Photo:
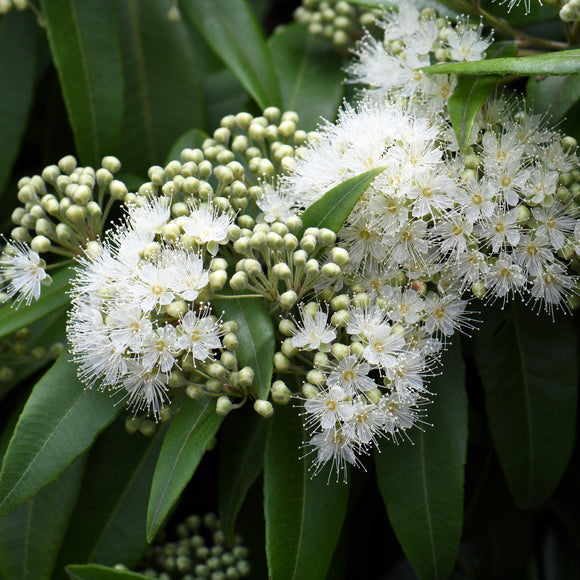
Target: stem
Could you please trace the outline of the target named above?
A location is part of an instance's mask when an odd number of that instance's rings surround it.
[[[228,295],[214,294],[214,298],[231,300],[234,299],[256,298],[263,298],[265,297],[261,294],[256,294],[234,295]]]

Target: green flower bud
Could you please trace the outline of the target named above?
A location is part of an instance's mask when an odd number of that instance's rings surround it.
[[[237,359],[235,355],[230,352],[226,350],[221,353],[220,360],[221,364],[227,368],[228,370],[232,371],[237,369]]]
[[[314,366],[318,368],[327,368],[329,365],[329,359],[328,355],[324,352],[317,352],[314,357]]]
[[[204,395],[203,391],[200,386],[195,385],[191,384],[186,387],[186,395],[190,398],[194,400],[196,400],[200,398]]]
[[[224,416],[228,414],[232,410],[233,404],[231,400],[226,396],[221,396],[217,399],[216,406],[216,413],[219,415]]]
[[[226,380],[228,373],[226,368],[222,365],[216,362],[209,364],[207,371],[210,376],[217,380],[221,381],[222,383]]]
[[[29,242],[31,238],[29,231],[26,227],[19,226],[11,230],[11,238],[17,241],[25,242]]]
[[[222,289],[227,282],[227,272],[224,270],[217,270],[219,271],[212,272],[209,276],[209,285],[212,290],[218,291]]]
[[[36,221],[35,227],[36,233],[40,235],[49,237],[55,234],[55,230],[54,225],[48,219],[42,218]]]
[[[298,250],[293,253],[292,257],[294,265],[298,267],[304,266],[307,262],[308,256],[307,252],[304,250]]]
[[[279,295],[279,302],[282,308],[286,310],[290,310],[294,306],[298,300],[298,294],[293,290],[289,290]]]
[[[364,349],[365,348],[363,344],[357,341],[350,343],[350,350],[353,355],[357,356],[361,356]]]
[[[316,239],[313,235],[305,234],[300,241],[300,247],[308,253],[312,253],[316,249],[317,243]]]
[[[30,245],[31,249],[40,254],[49,251],[51,247],[51,241],[46,237],[42,235],[37,235],[31,240]]]
[[[289,403],[292,397],[292,393],[283,381],[277,380],[272,384],[271,391],[272,398],[275,403],[281,405],[285,405]]]
[[[149,421],[151,420],[144,419],[141,423],[139,430],[144,436],[149,437],[155,434],[156,428],[156,423],[153,421]]]
[[[236,351],[239,346],[239,341],[235,333],[229,332],[224,335],[222,342],[225,348],[230,351]]]
[[[272,416],[274,412],[274,409],[271,403],[269,401],[258,399],[254,403],[254,409],[261,417],[268,418]]]
[[[313,276],[319,273],[319,262],[315,259],[311,259],[306,262],[305,266],[305,270],[307,274]]]
[[[188,304],[183,300],[177,300],[167,305],[164,309],[168,316],[176,320],[180,318],[185,315],[188,310]]]
[[[290,367],[290,362],[288,358],[281,352],[276,352],[274,356],[274,366],[277,371],[283,372],[287,371]]]
[[[296,331],[296,327],[294,322],[292,320],[282,318],[278,326],[278,331],[284,336],[290,337],[294,335]]]
[[[254,250],[258,250],[266,248],[267,239],[266,234],[261,232],[257,232],[251,236],[250,241],[251,246]]]
[[[254,370],[250,367],[247,366],[242,368],[239,372],[239,383],[243,388],[247,388],[251,386],[254,380],[255,375]]]
[[[87,215],[92,218],[100,218],[102,215],[102,210],[100,206],[97,202],[93,201],[90,201],[86,206]]]
[[[322,275],[328,279],[332,279],[336,278],[341,274],[342,270],[337,264],[333,263],[324,264],[321,270]]]
[[[239,331],[239,324],[234,320],[229,320],[225,322],[224,322],[222,326],[222,327],[225,332],[229,332],[236,333]]]
[[[292,338],[289,337],[284,340],[281,345],[281,352],[286,356],[290,358],[295,357],[298,353],[298,348],[294,347],[292,342]]]
[[[316,397],[319,393],[320,392],[318,388],[317,388],[312,384],[307,382],[302,385],[302,392],[305,398],[310,399],[312,399]]]
[[[271,231],[266,235],[267,241],[267,247],[273,250],[281,250],[284,246],[284,241],[282,237],[275,232]]]
[[[61,171],[69,175],[76,169],[77,165],[77,161],[74,156],[68,155],[59,160],[58,165]]]
[[[272,271],[275,276],[279,279],[285,280],[289,280],[292,276],[292,272],[288,265],[284,263],[278,263],[273,266]]]

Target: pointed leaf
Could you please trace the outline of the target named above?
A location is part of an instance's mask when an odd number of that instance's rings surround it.
[[[253,384],[257,397],[266,400],[269,394],[273,375],[273,361],[275,349],[275,334],[271,315],[260,298],[235,298],[213,299],[212,304],[216,313],[223,313],[223,321],[232,320],[238,322],[239,328],[237,334],[239,345],[237,355],[240,367],[249,366],[253,369],[255,374]]]
[[[20,143],[26,127],[27,118],[32,102],[36,69],[36,50],[38,38],[38,25],[31,10],[22,12],[14,10],[4,16],[0,22],[0,194],[2,194],[19,151]]]
[[[166,16],[172,4],[167,1],[124,0],[117,3],[120,23],[123,69],[126,81],[124,96],[124,107],[125,111],[118,151],[125,170],[137,173],[145,173],[150,166],[161,163],[172,145],[187,127],[200,127],[205,125],[204,97],[197,52],[190,40],[184,21],[173,22]]]
[[[147,516],[147,537],[150,542],[156,535],[170,511],[194,473],[205,452],[218,430],[223,418],[216,413],[215,400],[206,397],[197,400],[187,399],[173,421],[163,443],[154,474]]]
[[[7,450],[0,474],[0,514],[4,515],[15,509],[56,478],[80,455],[89,448],[97,436],[114,418],[121,411],[106,394],[91,390],[86,390],[77,377],[76,365],[68,360],[68,356],[65,352],[35,386],[21,415]]]
[[[16,331],[44,318],[55,311],[63,309],[71,302],[67,292],[70,287],[69,282],[74,275],[74,271],[68,267],[59,271],[53,276],[53,280],[50,286],[43,289],[40,299],[27,306],[22,304],[19,308],[14,308],[9,303],[0,308],[0,338],[3,338]]]
[[[166,164],[173,160],[181,160],[180,156],[183,149],[188,148],[194,149],[202,147],[204,141],[209,137],[207,133],[198,129],[192,129],[182,134],[172,146],[166,158]]]
[[[328,41],[316,35],[310,34],[305,26],[295,23],[283,27],[271,37],[268,44],[280,79],[284,109],[298,112],[300,119],[300,129],[313,130],[321,120],[321,117],[331,120],[334,118],[343,95],[343,73],[341,69],[342,62],[339,56]]]
[[[251,11],[244,0],[205,0],[201,2],[194,0],[183,0],[180,5],[182,11],[216,53],[233,73],[262,110],[269,106],[278,106],[282,104],[278,79],[262,32]]]
[[[580,73],[580,50],[574,49],[531,56],[508,58],[498,58],[467,62],[439,64],[421,69],[430,74],[453,73],[471,75],[486,75],[495,74],[500,75],[511,74],[523,76],[538,75],[564,75]]]
[[[549,113],[553,121],[559,121],[580,99],[580,75],[570,75],[568,76],[549,76],[531,77],[526,86],[527,100],[536,113]]]
[[[322,580],[326,577],[340,534],[347,507],[349,488],[347,483],[331,481],[322,473],[313,477],[309,467],[309,460],[303,457],[302,444],[305,436],[298,408],[290,406],[277,407],[268,430],[264,466],[264,504],[266,523],[266,548],[270,577],[274,580],[298,579]]]
[[[101,565],[93,564],[85,565],[71,565],[66,568],[66,572],[71,580],[149,580],[148,576],[128,571],[119,570]]]
[[[465,372],[459,349],[456,345],[443,356],[442,374],[434,378],[430,384],[430,390],[436,395],[428,409],[427,421],[434,426],[426,426],[423,432],[415,430],[410,434],[413,443],[406,440],[398,446],[387,440],[380,445],[381,453],[375,453],[375,462],[379,487],[387,508],[390,522],[405,553],[421,580],[443,580],[451,573],[457,556],[462,527],[464,466],[467,446],[467,400],[465,390]]]
[[[16,510],[0,519],[0,573],[11,580],[50,580],[64,534],[75,505],[80,489],[86,461],[83,456],[76,461],[53,482]]]
[[[495,447],[511,491],[520,505],[526,507],[538,505],[547,500],[558,484],[569,461],[574,441],[578,384],[578,368],[576,340],[573,324],[569,317],[560,316],[555,324],[546,314],[538,315],[515,303],[507,311],[489,310],[483,328],[474,337],[474,353],[485,393],[487,414]]]
[[[321,198],[308,207],[301,216],[303,224],[302,233],[309,227],[328,228],[335,232],[339,231],[358,201],[377,176],[383,171],[385,167],[379,167],[348,179],[330,190]]]
[[[161,424],[152,437],[146,437],[138,433],[128,435],[124,420],[118,420],[101,435],[91,451],[81,497],[74,513],[60,557],[61,564],[92,562],[107,565],[114,565],[120,562],[129,567],[135,566],[148,546],[145,533],[147,506],[155,466],[167,428]]]
[[[449,114],[459,146],[463,150],[468,146],[475,119],[484,103],[495,88],[500,77],[495,75],[492,76],[464,76],[459,79],[453,94],[450,98],[448,104]],[[488,57],[495,58],[501,56],[515,56],[516,49],[515,44],[511,42],[495,43],[490,49]]]
[[[263,462],[266,432],[269,423],[251,409],[244,409],[231,414],[226,420],[221,439],[220,473],[219,480],[219,508],[221,527],[229,543],[233,538],[235,522],[239,511],[249,490],[263,469]]]
[[[123,79],[116,12],[114,0],[85,0],[78,2],[71,0],[41,0],[42,13],[45,20],[52,55],[59,77],[78,151],[83,162],[89,165],[97,165],[103,156],[114,152],[120,132],[123,110]]]

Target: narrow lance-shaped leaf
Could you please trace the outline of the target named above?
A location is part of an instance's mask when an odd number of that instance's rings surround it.
[[[303,224],[302,233],[309,227],[328,228],[336,233],[340,230],[354,207],[376,177],[383,171],[385,167],[378,167],[348,179],[330,190],[305,210],[301,216]]]
[[[150,577],[129,571],[126,571],[95,564],[88,564],[86,565],[73,565],[67,566],[66,571],[71,580],[146,580]]]
[[[78,151],[83,162],[89,165],[100,163],[101,157],[115,151],[120,132],[123,113],[123,79],[116,13],[114,0],[85,0],[78,2],[71,0],[40,0],[53,58],[59,77]]]
[[[173,160],[181,160],[180,156],[183,149],[189,148],[193,149],[202,147],[203,143],[209,136],[205,132],[198,129],[191,129],[180,136],[172,146],[166,158],[166,164]]]
[[[272,580],[322,580],[326,577],[340,534],[348,501],[349,487],[347,483],[330,480],[324,472],[314,477],[310,469],[310,460],[303,457],[304,430],[298,409],[292,406],[277,407],[269,427],[266,445],[264,467],[264,504],[266,524],[266,548],[269,572]]]
[[[580,99],[580,75],[570,75],[568,76],[545,76],[531,77],[528,81],[526,87],[527,101],[532,106],[535,113],[545,113],[549,112],[550,116],[554,121],[558,121],[563,118],[566,114]]]
[[[381,444],[381,452],[374,455],[379,488],[386,505],[390,522],[407,557],[421,580],[444,580],[453,568],[457,556],[462,527],[464,466],[467,446],[467,404],[464,367],[458,346],[453,346],[443,358],[442,374],[431,380],[429,387],[434,394],[433,403],[427,407],[428,413],[427,421],[434,426],[425,426],[424,431],[416,429],[409,434],[413,442],[405,440],[398,446],[387,440]]]
[[[206,0],[199,2],[192,0],[184,0],[179,4],[184,14],[199,31],[206,41],[234,74],[262,110],[269,106],[281,106],[282,102],[278,80],[263,34],[251,11],[244,0]]]
[[[0,474],[0,514],[4,515],[15,509],[56,478],[80,455],[89,448],[97,436],[114,418],[120,410],[107,395],[93,390],[86,390],[77,377],[76,365],[68,360],[68,356],[65,352],[35,386],[20,417],[7,450]]]
[[[482,329],[474,337],[474,353],[485,393],[487,413],[494,443],[504,473],[511,491],[520,505],[525,508],[538,505],[547,500],[558,484],[567,466],[574,443],[578,386],[578,367],[576,337],[573,324],[569,317],[559,316],[556,324],[546,314],[538,315],[515,303],[506,311],[489,311]]]
[[[173,421],[162,446],[154,474],[147,516],[147,537],[150,542],[159,530],[170,511],[179,498],[183,490],[193,475],[207,448],[213,440],[223,419],[216,411],[215,399],[204,397],[197,400],[187,399]]]

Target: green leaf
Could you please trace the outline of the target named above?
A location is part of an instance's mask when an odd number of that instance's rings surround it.
[[[205,132],[198,129],[192,129],[182,134],[172,146],[166,158],[166,164],[173,160],[181,160],[180,154],[183,149],[188,148],[194,149],[197,148],[201,148],[203,143],[209,136]]]
[[[448,103],[449,114],[459,146],[463,150],[468,146],[475,119],[485,101],[495,88],[500,77],[496,75],[491,76],[464,76],[459,78],[458,83]],[[496,57],[501,54],[510,56],[514,55],[516,51],[515,43],[510,42],[493,44],[489,56]]]
[[[538,315],[515,303],[507,311],[487,310],[484,326],[474,337],[474,353],[485,393],[487,414],[495,447],[511,492],[522,507],[536,506],[548,499],[558,484],[569,461],[574,441],[578,382],[576,338],[572,322],[569,317],[560,316],[556,325],[546,314]]]
[[[309,227],[328,228],[335,232],[340,230],[354,207],[376,177],[383,171],[385,167],[378,167],[348,179],[331,189],[321,198],[308,207],[301,216],[303,224],[301,234]]]
[[[442,373],[431,381],[430,390],[436,395],[428,409],[427,421],[434,426],[426,425],[424,431],[415,430],[410,434],[412,442],[405,440],[398,446],[387,440],[380,447],[380,453],[374,453],[379,488],[386,505],[390,521],[403,550],[421,580],[441,580],[447,577],[453,568],[458,552],[463,516],[463,487],[467,442],[467,400],[465,390],[465,372],[459,349],[456,345],[444,355]]]
[[[201,127],[205,125],[204,97],[197,51],[190,41],[184,22],[171,22],[167,16],[172,4],[170,0],[147,1],[137,0],[124,0],[117,3],[119,16],[123,66],[126,82],[124,97],[125,112],[118,152],[125,170],[137,173],[145,173],[150,166],[158,164],[165,158],[172,145],[187,127]]]
[[[193,475],[200,461],[218,430],[223,418],[215,412],[215,399],[203,397],[197,400],[187,399],[173,421],[163,443],[154,474],[147,516],[147,537],[150,542],[159,530],[172,507],[176,503],[185,487]]]
[[[257,298],[237,298],[233,296],[229,298],[217,298],[212,301],[213,309],[218,315],[223,312],[223,321],[232,320],[238,322],[239,328],[236,334],[240,343],[236,353],[240,366],[249,366],[255,371],[253,386],[258,398],[266,400],[269,394],[273,375],[273,361],[276,344],[275,339],[275,333],[271,315],[261,299]]]
[[[59,549],[80,490],[86,460],[83,456],[76,461],[53,482],[16,510],[0,519],[0,573],[9,580],[50,580],[56,561]]]
[[[219,126],[221,119],[225,116],[237,111],[244,111],[254,106],[250,98],[234,74],[228,69],[223,69],[216,72],[210,69],[204,80],[204,85],[207,107],[208,127],[214,127]]]
[[[439,64],[423,68],[425,72],[432,74],[453,73],[471,75],[502,75],[511,74],[523,76],[540,75],[566,75],[580,73],[580,50],[576,49],[531,56],[507,58],[497,58],[466,62]]]
[[[21,12],[13,10],[0,20],[0,195],[4,189],[19,151],[20,143],[26,127],[27,119],[32,102],[36,69],[36,51],[38,40],[38,26],[31,10]]]
[[[50,314],[59,310],[63,310],[71,302],[67,292],[70,287],[69,283],[74,275],[74,271],[69,268],[65,268],[53,276],[53,280],[51,285],[43,290],[40,299],[28,305],[22,305],[18,308],[14,308],[8,303],[0,308],[0,338],[4,338],[12,333],[46,317]]]
[[[111,565],[121,562],[129,567],[136,565],[148,546],[145,534],[147,507],[155,465],[167,429],[160,424],[154,436],[146,437],[139,433],[129,435],[125,428],[125,421],[121,418],[102,434],[91,450],[81,498],[75,510],[60,557],[62,564],[89,562]]]
[[[558,121],[563,118],[570,108],[580,100],[580,75],[569,75],[571,76],[541,77],[531,77],[528,81],[526,86],[527,98],[528,103],[532,106],[535,113],[544,113],[548,112],[554,121]]]
[[[216,53],[233,73],[262,110],[269,106],[282,106],[282,101],[278,79],[262,31],[244,0],[205,0],[201,2],[194,0],[181,0],[180,5],[182,11]]]
[[[309,468],[310,460],[304,457],[302,446],[305,436],[298,408],[290,406],[277,408],[271,419],[267,437],[264,466],[264,504],[266,524],[266,548],[270,577],[274,580],[299,579],[322,580],[326,577],[340,534],[347,507],[349,488],[348,483],[331,481],[322,473],[314,476]]]
[[[58,73],[78,151],[83,163],[94,166],[100,163],[102,157],[114,151],[120,133],[123,114],[123,79],[116,13],[114,0],[85,0],[78,2],[71,0],[40,0],[54,63]]]
[[[0,515],[4,515],[15,509],[56,478],[80,455],[89,448],[97,436],[114,418],[120,412],[120,407],[114,405],[108,395],[92,390],[86,390],[77,377],[76,365],[69,361],[65,352],[35,386],[25,406],[7,450],[0,474]]]
[[[300,117],[300,128],[307,130],[313,130],[323,117],[330,120],[334,119],[343,94],[343,73],[341,69],[342,62],[338,54],[332,47],[328,41],[319,36],[310,34],[305,26],[295,23],[283,27],[271,37],[268,44],[280,79],[284,109],[296,111]]]
[[[224,426],[221,439],[221,450],[219,476],[219,508],[221,527],[225,534],[228,542],[232,540],[237,516],[249,490],[262,471],[266,433],[268,422],[252,410],[244,408],[231,414],[227,419]]]
[[[100,565],[91,564],[85,565],[75,565],[67,566],[66,571],[71,580],[149,580],[148,576],[128,571],[119,570]]]

